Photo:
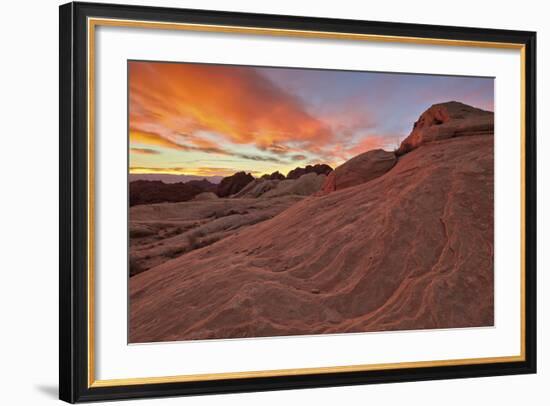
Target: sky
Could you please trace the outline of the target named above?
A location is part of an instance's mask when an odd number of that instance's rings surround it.
[[[130,169],[130,173],[157,173],[208,176],[228,176],[239,171],[245,171],[257,176],[278,171],[284,174],[298,166],[325,162],[334,168],[356,155],[377,148],[392,150],[407,136],[421,113],[434,104],[455,100],[486,110],[494,111],[494,80],[487,78],[288,68],[274,68],[228,65],[130,61],[128,70]]]

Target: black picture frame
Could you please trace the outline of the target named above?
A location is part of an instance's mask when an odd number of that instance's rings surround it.
[[[60,333],[59,350],[60,355],[59,398],[68,402],[75,402],[154,397],[258,391],[457,378],[536,373],[536,82],[536,32],[333,19],[151,7],[85,3],[76,2],[60,6],[60,29],[59,38],[60,60],[60,101],[59,112],[60,134],[60,195],[59,216],[60,240],[59,299]],[[524,361],[407,368],[353,372],[326,373],[189,382],[155,383],[98,387],[90,386],[88,376],[88,281],[86,277],[88,262],[88,239],[87,142],[88,108],[87,104],[87,18],[94,17],[184,23],[348,33],[389,36],[521,44],[525,51],[524,109],[525,185],[524,207],[525,251],[524,260],[525,354]]]

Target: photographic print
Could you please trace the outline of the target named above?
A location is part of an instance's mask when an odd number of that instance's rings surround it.
[[[59,279],[59,399],[76,402],[167,396],[229,393],[536,373],[536,32],[320,18],[140,6],[70,3],[60,6]]]
[[[128,61],[129,193],[129,343],[450,328],[485,327],[494,324],[493,224],[494,155],[494,78],[476,77],[144,61]]]

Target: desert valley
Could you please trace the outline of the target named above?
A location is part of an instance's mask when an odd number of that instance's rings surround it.
[[[494,113],[453,101],[430,106],[414,124],[411,132],[394,151],[367,149],[335,168],[323,163],[299,167],[287,173],[274,172],[260,177],[242,171],[223,177],[197,177],[179,182],[177,175],[164,179],[129,174],[129,292],[130,312],[129,339],[130,343],[207,339],[487,326],[493,325],[493,175]]]

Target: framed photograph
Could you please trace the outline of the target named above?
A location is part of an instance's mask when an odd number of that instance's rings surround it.
[[[536,297],[535,32],[531,32],[69,2],[60,11],[60,399],[71,402],[316,387],[532,373],[536,371]]]

